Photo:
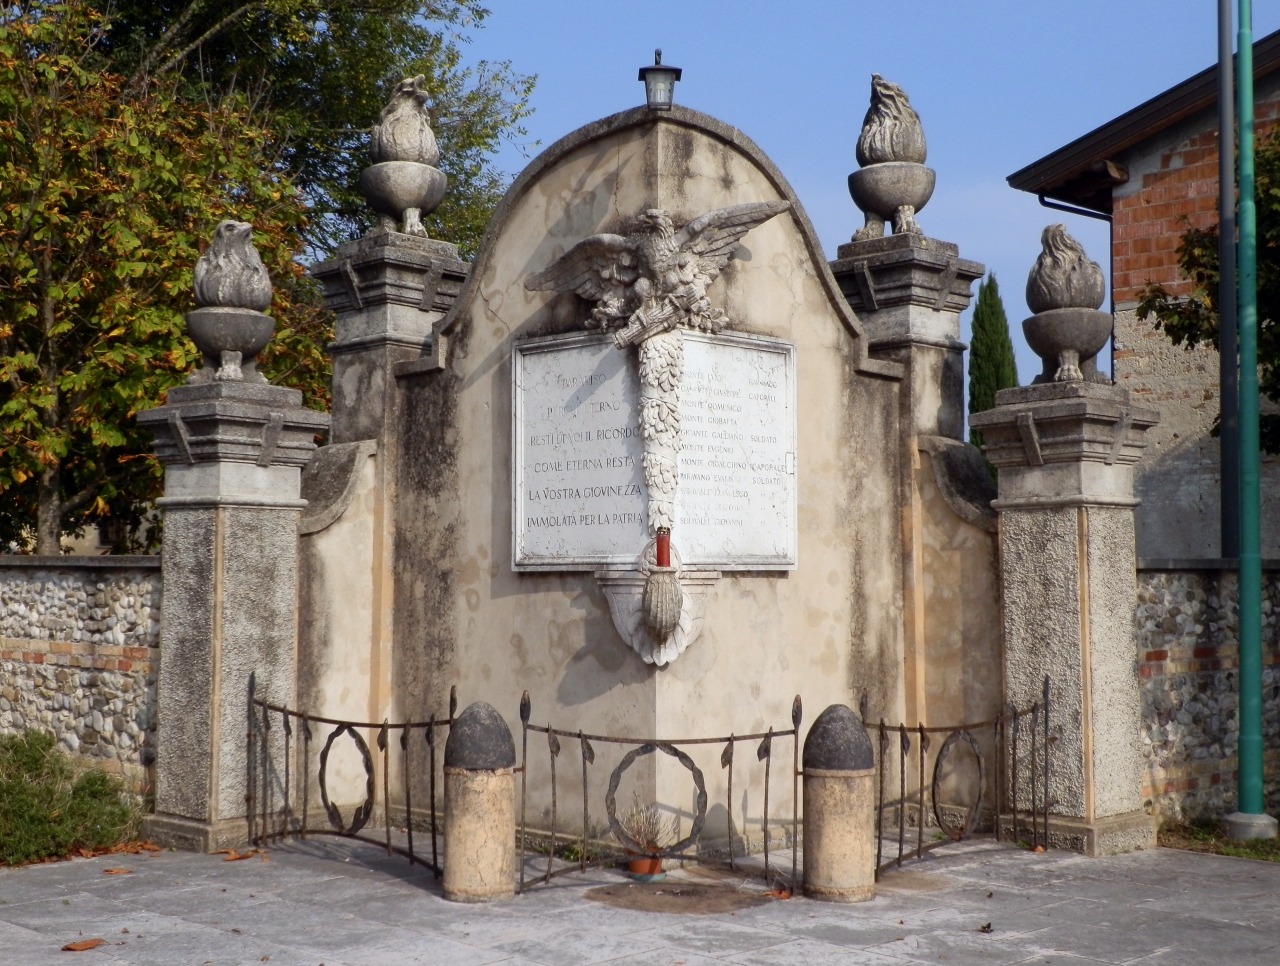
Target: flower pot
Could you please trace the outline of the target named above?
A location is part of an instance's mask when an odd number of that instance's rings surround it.
[[[666,877],[662,869],[662,858],[653,856],[638,856],[630,859],[628,869],[632,878],[641,881],[649,882],[654,881],[660,881]]]

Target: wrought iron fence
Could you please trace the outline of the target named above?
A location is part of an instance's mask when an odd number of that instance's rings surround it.
[[[877,736],[876,875],[948,843],[969,838],[989,813],[996,841],[1006,834],[1018,841],[1023,831],[1030,835],[1029,845],[1048,847],[1050,745],[1057,739],[1049,733],[1050,678],[1043,679],[1042,699],[1026,709],[1012,710],[985,721],[945,727],[889,725],[882,719],[873,731]],[[947,764],[961,746],[968,748],[974,759],[977,780],[970,783],[969,803],[950,801],[943,787],[949,774]],[[896,832],[897,855],[886,860],[883,855],[886,836]],[[897,798],[885,801],[886,783],[897,777]],[[927,763],[936,738],[945,734],[929,769]],[[926,828],[932,824],[940,836],[925,842]],[[994,753],[995,769],[988,775],[987,753]],[[990,793],[990,812],[983,807]],[[907,848],[913,833],[916,847]],[[866,715],[865,697],[862,703],[863,719]],[[1020,798],[1027,808],[1019,812]],[[896,743],[897,755],[889,753]]]
[[[799,729],[802,718],[802,703],[799,694],[793,699],[790,728],[748,734],[698,738],[667,739],[609,736],[531,724],[532,705],[527,690],[520,700],[521,737],[519,834],[519,891],[538,883],[548,883],[555,877],[617,862],[622,856],[708,860],[705,853],[696,850],[704,829],[708,800],[704,773],[682,747],[723,744],[719,765],[727,772],[728,866],[737,869],[733,831],[733,786],[736,744],[757,742],[755,757],[763,766],[762,830],[764,873],[767,882],[778,870],[770,867],[770,800],[773,751],[776,739],[790,739],[792,746],[791,767],[792,805],[790,825],[791,872],[788,888],[797,884],[799,825]],[[632,838],[617,816],[616,795],[624,773],[640,758],[659,752],[675,759],[689,771],[697,792],[690,833],[665,848],[646,848]],[[561,739],[578,743],[582,774],[582,824],[579,836],[560,835],[556,764],[563,750]],[[546,734],[550,777],[550,830],[531,830],[527,820],[529,761],[529,734]],[[603,802],[612,841],[592,836],[590,767],[596,763],[595,743],[632,746],[611,772]],[[527,874],[531,835],[547,842],[545,871],[531,879]],[[576,860],[556,868],[558,842],[576,840]]]
[[[247,740],[249,842],[260,846],[289,836],[330,835],[370,842],[432,869],[438,878],[442,872],[439,852],[438,763],[443,761],[443,743],[454,720],[457,706],[456,687],[451,689],[448,718],[394,723],[353,721],[310,715],[257,698],[255,677],[251,675]],[[330,753],[343,734],[350,737],[361,757],[365,779],[364,800],[345,821],[338,804],[332,800],[329,788]],[[429,809],[424,829],[431,837],[431,860],[416,853],[412,791],[418,778],[413,769],[415,735],[420,735],[426,748]],[[390,791],[391,774],[390,747],[397,732],[401,762],[407,847],[392,842],[393,815]],[[311,825],[311,791],[314,779],[329,827]],[[383,837],[376,838],[363,833],[381,797]],[[313,744],[326,727],[331,727],[317,756],[313,756]],[[380,759],[378,768],[363,732],[373,737]],[[281,737],[273,737],[273,719],[278,720]],[[381,796],[376,793],[378,771],[382,779]]]

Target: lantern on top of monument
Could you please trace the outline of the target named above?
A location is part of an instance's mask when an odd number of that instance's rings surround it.
[[[1032,383],[1085,381],[1109,384],[1111,380],[1096,368],[1096,356],[1106,344],[1112,332],[1112,315],[1099,310],[1105,296],[1105,282],[1101,267],[1089,259],[1080,243],[1068,235],[1063,224],[1054,224],[1045,228],[1042,234],[1042,252],[1029,274],[1026,291],[1027,305],[1035,314],[1023,322],[1024,334],[1030,347],[1042,358],[1045,367]]]
[[[256,369],[256,356],[274,335],[274,319],[263,312],[271,303],[272,287],[267,270],[253,244],[251,224],[224,219],[216,228],[210,244],[194,267],[194,291],[197,308],[185,315],[188,333],[202,355],[202,367],[188,375],[188,383],[197,384],[219,381],[241,381],[265,383],[266,379]]]
[[[871,100],[857,144],[856,156],[861,168],[849,175],[848,184],[852,198],[865,215],[865,225],[853,235],[854,242],[883,237],[886,223],[890,223],[894,233],[922,234],[914,216],[930,200],[935,184],[935,172],[924,165],[926,145],[921,122],[903,89],[873,73]]]
[[[372,130],[370,152],[374,164],[361,173],[360,189],[371,207],[381,215],[379,229],[395,231],[398,226],[406,234],[426,236],[421,218],[434,211],[443,198],[447,188],[447,176],[435,167],[439,154],[426,105],[427,95],[422,89],[425,74],[402,80]]]
[[[647,107],[651,110],[666,111],[671,109],[675,83],[681,79],[682,69],[662,64],[662,52],[660,48],[655,50],[654,65],[640,68],[638,79],[645,83]]]

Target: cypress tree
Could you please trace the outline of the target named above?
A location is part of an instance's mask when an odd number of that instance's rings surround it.
[[[996,278],[993,274],[980,284],[977,301],[972,320],[972,336],[969,363],[969,388],[968,411],[972,414],[994,408],[997,390],[1019,386],[1016,364],[1005,311],[1002,303]],[[970,430],[970,440],[975,445],[982,446],[981,432]]]

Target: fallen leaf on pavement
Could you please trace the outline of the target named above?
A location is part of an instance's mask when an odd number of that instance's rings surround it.
[[[131,870],[123,868],[111,868],[103,870],[104,874],[113,875],[130,874]]]
[[[789,899],[793,896],[790,890],[780,888],[765,893],[765,895],[778,899]]]
[[[83,940],[66,944],[60,948],[64,951],[83,951],[90,950],[105,944],[105,940],[100,938]]]

